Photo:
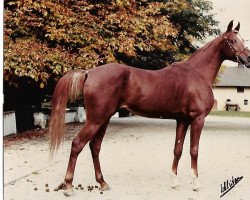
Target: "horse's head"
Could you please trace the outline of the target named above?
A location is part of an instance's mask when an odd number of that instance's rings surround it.
[[[225,33],[223,33],[224,42],[223,43],[223,53],[226,59],[234,61],[244,65],[249,68],[250,68],[250,50],[245,46],[244,41],[243,39],[239,37],[239,34],[240,24],[239,22],[235,29],[233,29],[233,22],[232,20],[229,24]]]

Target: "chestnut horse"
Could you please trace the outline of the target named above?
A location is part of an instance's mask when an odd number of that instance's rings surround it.
[[[66,190],[65,195],[69,196],[74,193],[72,184],[77,158],[79,154],[88,142],[91,150],[95,171],[96,181],[99,183],[102,190],[109,189],[102,174],[99,159],[99,153],[101,148],[101,144],[111,117],[121,108],[125,108],[134,113],[145,117],[175,119],[177,123],[173,162],[172,167],[173,188],[178,187],[177,176],[177,171],[178,163],[182,153],[183,145],[187,129],[191,125],[190,144],[191,166],[193,177],[193,189],[198,190],[200,186],[198,179],[197,159],[198,157],[199,141],[205,118],[212,109],[214,101],[212,86],[214,80],[223,61],[228,59],[243,64],[249,68],[250,66],[250,51],[238,36],[240,24],[233,30],[233,20],[228,25],[226,32],[220,35],[193,54],[187,61],[175,63],[165,68],[155,71],[143,70],[120,64],[109,64],[86,71],[82,70],[72,71],[63,76],[58,82],[55,89],[52,100],[52,111],[50,119],[49,129],[50,149],[52,153],[59,147],[64,135],[64,121],[66,104],[68,100],[72,101],[82,94],[86,111],[86,121],[82,129],[74,139],[72,143],[70,156],[65,178]]]

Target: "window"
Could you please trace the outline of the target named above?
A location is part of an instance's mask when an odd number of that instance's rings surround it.
[[[244,87],[239,87],[241,86],[237,87],[237,93],[244,93]]]
[[[246,98],[244,101],[244,105],[248,105],[248,100]]]

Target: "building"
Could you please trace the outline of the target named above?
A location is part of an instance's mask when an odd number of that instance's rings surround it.
[[[213,88],[215,102],[214,106],[214,110],[216,110],[221,111],[226,110],[227,106],[226,107],[227,104],[229,109],[230,109],[250,112],[250,70],[245,67],[226,67],[223,73],[221,74],[218,82]]]

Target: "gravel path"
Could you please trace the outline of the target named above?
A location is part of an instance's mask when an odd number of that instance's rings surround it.
[[[205,127],[201,136],[199,158],[199,175],[203,188],[198,192],[192,191],[190,179],[189,133],[187,134],[182,157],[179,166],[179,178],[182,185],[179,190],[172,190],[169,176],[173,157],[173,151],[175,136],[175,120],[150,119],[138,117],[112,119],[103,142],[100,158],[105,179],[112,189],[101,194],[96,185],[91,155],[87,145],[80,155],[77,163],[74,182],[75,187],[81,184],[84,189],[79,188],[75,190],[75,195],[70,199],[107,200],[160,200],[165,199],[169,200],[220,199],[221,184],[227,180],[231,180],[232,176],[237,177],[244,176],[241,181],[221,199],[245,200],[250,199],[250,146],[250,118],[217,117],[209,116],[206,121]],[[42,200],[46,199],[57,200],[65,199],[62,190],[53,191],[63,180],[67,165],[72,138],[81,128],[82,124],[68,124],[67,133],[63,146],[52,159],[49,158],[47,137],[42,134],[44,130],[33,131],[33,136],[37,131],[40,137],[30,137],[18,138],[13,141],[9,138],[4,140],[4,200]],[[88,191],[87,186],[94,186],[94,190]]]

